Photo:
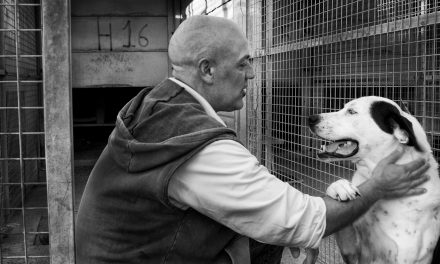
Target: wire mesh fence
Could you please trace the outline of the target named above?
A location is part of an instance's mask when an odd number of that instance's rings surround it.
[[[354,1],[350,0],[306,1],[282,0],[250,0],[248,4],[248,37],[256,77],[252,80],[247,97],[247,143],[250,150],[278,177],[306,193],[314,195],[323,195],[328,184],[340,178],[350,178],[354,168],[352,164],[343,162],[325,163],[316,159],[316,153],[323,142],[312,136],[307,125],[307,117],[312,114],[340,109],[349,100],[368,95],[383,96],[405,104],[409,110],[421,123],[425,129],[436,158],[440,159],[440,49],[440,8],[437,0],[406,1],[384,0]],[[329,238],[322,243],[318,263],[343,263],[333,239]]]
[[[42,70],[41,53],[41,5],[39,0],[1,0],[0,5],[0,263],[49,263],[47,189],[45,168],[44,137],[44,121],[43,92],[41,74]]]

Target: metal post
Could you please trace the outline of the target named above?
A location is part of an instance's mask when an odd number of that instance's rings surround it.
[[[252,124],[246,127],[246,132],[250,132],[246,136],[246,145],[261,162],[262,158],[262,142],[263,138],[261,133],[263,125],[262,124],[262,93],[263,72],[262,67],[263,60],[261,55],[262,51],[262,3],[261,1],[247,1],[247,17],[246,21],[247,35],[250,46],[251,57],[253,58],[253,65],[255,74],[255,78],[251,81],[247,91],[248,96],[252,101],[248,101],[246,113],[246,124],[251,118]]]
[[[247,145],[247,130],[246,108],[247,110],[246,101],[245,99],[243,108],[239,111],[235,111],[235,127],[237,131],[239,137],[242,142]],[[233,0],[233,19],[239,26],[242,30],[246,36],[246,25],[247,27],[246,18],[246,0]]]
[[[265,102],[266,106],[265,127],[264,136],[263,140],[265,148],[265,158],[266,164],[265,164],[269,171],[273,171],[273,139],[272,134],[273,130],[272,126],[273,122],[273,110],[272,112],[273,104],[273,73],[272,64],[273,56],[269,54],[266,58],[266,81],[265,79],[266,87]],[[274,4],[272,0],[267,0],[266,5],[266,38],[265,40],[266,50],[271,50],[273,47],[273,4]]]

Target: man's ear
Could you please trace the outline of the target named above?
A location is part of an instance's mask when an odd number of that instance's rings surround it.
[[[202,80],[209,84],[212,84],[214,79],[213,74],[214,70],[212,66],[212,62],[205,58],[202,58],[198,63],[198,70]]]

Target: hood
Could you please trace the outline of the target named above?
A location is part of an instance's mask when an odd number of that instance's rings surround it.
[[[235,136],[235,131],[225,127],[212,117],[208,116],[196,99],[175,83],[169,80],[165,80],[153,89],[149,88],[144,89],[122,108],[117,117],[116,125],[109,138],[108,145],[112,158],[121,166],[125,167],[128,172],[138,172],[153,169],[169,163],[182,157],[199,148],[208,142],[225,135]]]

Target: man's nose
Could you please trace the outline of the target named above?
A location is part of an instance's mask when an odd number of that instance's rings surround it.
[[[310,117],[309,115],[308,122],[309,126],[313,126],[317,124],[318,122],[319,124],[320,118],[321,120],[320,115],[311,115]]]
[[[248,71],[246,75],[247,79],[253,79],[255,77],[255,73],[253,68],[254,67],[250,66]]]

